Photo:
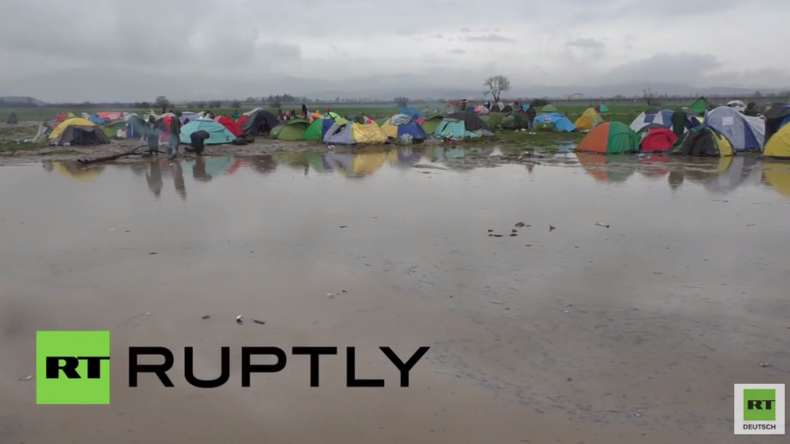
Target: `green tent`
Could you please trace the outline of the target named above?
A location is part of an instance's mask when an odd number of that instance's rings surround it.
[[[604,104],[600,104],[597,108],[596,110],[599,114],[602,113],[608,113],[610,110],[608,106]]]
[[[558,112],[558,110],[554,105],[548,104],[550,105],[545,105],[542,109],[541,107],[541,112],[546,113],[554,113]]]
[[[444,118],[445,117],[441,115],[438,115],[428,118],[423,122],[422,127],[426,134],[433,134],[437,128]]]
[[[105,125],[102,128],[102,130],[108,138],[114,139],[118,139],[117,131],[122,129],[125,137],[126,131],[126,122],[124,120]]]
[[[700,97],[699,99],[692,104],[689,108],[691,110],[698,115],[703,116],[707,109],[711,105],[704,97]]]
[[[529,121],[518,111],[513,111],[501,120],[500,124],[503,129],[513,130],[524,129],[529,128]]]
[[[300,119],[296,119],[287,122],[284,124],[279,125],[272,130],[271,135],[272,139],[293,141],[298,140],[302,140],[305,138],[305,134],[309,127],[309,125],[307,121]]]
[[[391,117],[385,117],[376,121],[379,126],[381,126],[385,124],[385,123],[391,119]]]

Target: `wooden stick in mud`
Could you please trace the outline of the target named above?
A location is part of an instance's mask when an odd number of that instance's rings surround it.
[[[103,157],[92,159],[79,159],[78,162],[84,165],[102,162],[115,160],[124,157],[137,154],[139,149],[148,146],[146,145],[140,145],[129,151],[122,153]]]

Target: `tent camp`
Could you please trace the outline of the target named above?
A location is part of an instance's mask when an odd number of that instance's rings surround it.
[[[232,118],[225,116],[217,116],[214,120],[222,125],[230,132],[236,137],[242,136],[243,132],[241,128]]]
[[[704,97],[700,97],[688,108],[696,114],[700,116],[704,116],[704,115],[707,110],[711,105]]]
[[[578,131],[583,131],[590,130],[600,124],[604,122],[603,118],[600,115],[595,109],[589,108],[575,121],[574,125]]]
[[[375,124],[369,125],[364,125],[354,122],[348,122],[343,124],[335,123],[326,133],[323,139],[324,143],[330,144],[345,145],[368,144],[372,145],[379,144],[385,144],[387,141],[387,135]]]
[[[659,124],[667,128],[671,128],[673,111],[665,109],[665,110],[651,109],[642,113],[631,123],[630,128],[637,133],[647,126],[653,124]]]
[[[241,124],[241,128],[244,134],[248,135],[269,134],[279,123],[276,117],[271,113],[265,110],[260,109],[248,115]]]
[[[734,155],[734,151],[730,142],[727,138],[710,128],[704,127],[698,127],[688,132],[685,136],[684,141],[670,152],[673,154],[689,156],[714,157],[724,157]]]
[[[639,151],[639,136],[625,124],[620,122],[605,122],[589,132],[577,147],[577,151],[585,151],[610,154],[634,153]]]
[[[445,117],[441,115],[437,115],[426,119],[421,125],[424,131],[428,134],[433,134],[437,128],[444,118]]]
[[[765,147],[763,155],[767,157],[778,158],[790,158],[790,125],[785,125],[771,137]]]
[[[327,132],[332,126],[336,124],[335,120],[331,119],[324,119],[320,118],[313,121],[305,131],[303,136],[304,140],[322,141]]]
[[[421,142],[427,139],[427,135],[423,128],[410,116],[405,114],[399,114],[392,117],[381,126],[381,130],[386,134],[388,138],[405,142],[410,140],[415,143]]]
[[[303,140],[307,129],[308,129],[309,125],[307,121],[300,119],[295,119],[289,121],[274,128],[271,133],[271,138],[281,140]]]
[[[576,128],[572,122],[563,115],[558,113],[552,113],[550,114],[542,114],[535,117],[534,122],[534,126],[536,130],[565,132],[572,132],[576,130]]]
[[[654,152],[668,152],[674,146],[678,139],[672,131],[666,128],[647,128],[640,133],[641,139],[641,151],[645,153]]]
[[[109,143],[108,138],[98,126],[85,119],[79,118],[72,118],[66,120],[58,125],[51,133],[49,137],[49,145],[92,145],[105,144]]]
[[[467,138],[477,138],[483,136],[492,136],[493,133],[488,125],[476,115],[468,112],[459,112],[448,115],[444,118],[436,128],[433,134],[437,138],[446,138],[460,140]]]
[[[727,138],[736,152],[747,151],[761,151],[764,145],[765,133],[765,122],[762,118],[745,116],[733,108],[724,106],[725,107],[719,107],[709,112],[706,117],[705,126],[715,130]]]
[[[553,105],[550,104],[543,106],[540,111],[543,113],[557,113],[558,111],[558,109]]]
[[[181,129],[180,139],[181,143],[189,144],[192,141],[190,137],[193,132],[200,131],[205,131],[209,134],[209,138],[203,141],[205,145],[227,144],[231,144],[236,138],[225,126],[213,120],[205,118],[201,118],[185,124]]]

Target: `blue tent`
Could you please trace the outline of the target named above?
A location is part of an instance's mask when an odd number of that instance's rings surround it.
[[[418,109],[411,108],[405,107],[407,108],[401,108],[398,112],[398,114],[404,114],[410,116],[413,120],[424,118],[424,114],[417,110]]]
[[[97,124],[105,124],[109,122],[107,120],[100,117],[96,114],[90,116],[88,120],[92,123]]]
[[[192,133],[199,130],[203,130],[209,133],[210,137],[203,143],[207,145],[218,144],[231,144],[236,138],[225,126],[213,120],[202,118],[190,122],[183,126],[180,137],[181,143],[189,144],[192,141],[190,137]]]
[[[415,141],[423,141],[427,139],[427,134],[419,124],[414,121],[412,121],[407,124],[401,125],[398,126],[398,136],[399,140],[403,135],[409,134]]]
[[[550,128],[553,126],[558,132],[572,132],[576,130],[576,126],[572,123],[564,116],[558,113],[553,113],[549,114],[543,114],[536,116],[534,121],[537,128]]]
[[[723,106],[710,111],[706,115],[704,125],[715,130],[727,138],[736,152],[745,151],[762,151],[766,131],[765,128],[765,121],[758,117],[751,117],[743,115],[735,109],[727,106]]]

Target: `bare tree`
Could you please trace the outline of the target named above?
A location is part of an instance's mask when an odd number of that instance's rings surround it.
[[[647,87],[649,88],[644,89],[643,92],[643,97],[647,104],[649,106],[653,105],[653,103],[656,97],[656,93],[653,92],[651,88]]]
[[[164,96],[157,96],[155,100],[154,104],[157,108],[161,108],[163,110],[163,114],[166,110],[166,108],[170,106],[170,103],[168,99]]]
[[[511,85],[509,79],[502,75],[496,75],[492,76],[485,80],[484,85],[487,89],[483,94],[491,94],[493,98],[494,102],[499,102],[500,97],[503,92],[507,92],[511,89]]]
[[[231,108],[240,108],[241,106],[241,102],[238,100],[233,100],[230,105]]]

